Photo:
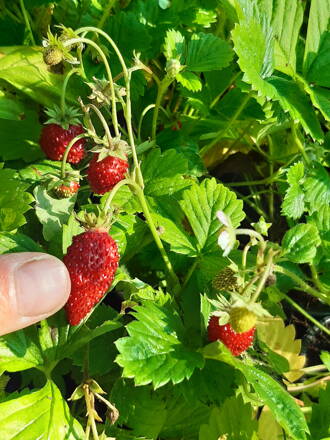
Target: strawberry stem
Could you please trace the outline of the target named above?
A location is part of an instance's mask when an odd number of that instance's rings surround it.
[[[64,79],[61,94],[61,102],[60,100],[61,114],[61,115],[64,120],[66,113],[66,107],[65,98],[68,82],[70,78],[73,74],[77,73],[79,72],[75,69],[71,69],[67,74]]]
[[[127,185],[131,184],[132,186],[133,182],[131,180],[127,179],[123,179],[117,183],[109,193],[105,203],[104,206],[103,210],[106,214],[109,211],[111,203],[118,190],[123,186],[129,184]]]
[[[86,137],[90,137],[88,133],[83,133],[78,135],[71,140],[67,146],[62,159],[61,172],[61,178],[64,179],[66,175],[65,169],[67,160],[69,154],[71,149],[76,142],[81,139]]]
[[[273,262],[274,250],[270,249],[267,256],[265,260],[266,265],[262,275],[257,286],[257,288],[251,299],[251,303],[257,302],[256,301],[263,289],[267,279],[271,273],[272,271]]]
[[[325,294],[315,289],[304,281],[298,276],[289,270],[288,270],[281,266],[277,265],[274,268],[275,272],[281,273],[282,274],[290,278],[298,284],[304,291],[318,298],[322,301],[328,304],[329,304],[329,297]]]
[[[92,40],[82,37],[78,38],[74,38],[66,41],[64,46],[69,46],[73,44],[79,43],[83,43],[88,44],[97,50],[105,66],[107,74],[109,80],[111,97],[112,107],[112,120],[116,136],[120,136],[116,107],[116,99],[114,85],[111,70],[109,64],[105,55],[103,51],[98,44],[97,44]],[[82,31],[80,28],[80,34]]]
[[[158,88],[156,100],[154,114],[153,112],[152,129],[151,137],[153,140],[156,138],[157,126],[157,122],[162,99],[165,93],[169,86],[173,81],[174,80],[170,78],[166,75],[163,79],[158,86]]]
[[[156,104],[151,104],[146,107],[145,108],[141,114],[139,121],[138,128],[138,141],[141,142],[141,133],[142,123],[145,116],[148,112],[150,110],[153,108],[155,108]],[[163,111],[167,118],[169,118],[169,116],[165,108],[161,106],[158,108]]]
[[[89,109],[91,109],[95,112],[103,126],[108,141],[108,145],[109,149],[112,149],[112,138],[109,127],[105,118],[100,110],[93,104],[90,104],[85,107],[87,113]]]
[[[330,335],[330,329],[329,329],[322,324],[312,316],[304,309],[287,295],[281,292],[281,294],[289,304],[290,304],[298,311],[321,330],[328,335]]]

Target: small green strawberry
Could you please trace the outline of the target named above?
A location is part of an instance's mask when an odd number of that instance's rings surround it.
[[[43,59],[46,64],[50,66],[53,66],[58,64],[62,62],[64,58],[62,50],[57,46],[56,45],[52,45],[45,48],[43,54]]]
[[[229,321],[233,330],[237,333],[244,333],[248,331],[253,328],[256,324],[257,318],[256,314],[246,308],[242,307],[233,307],[229,313],[230,317]]]

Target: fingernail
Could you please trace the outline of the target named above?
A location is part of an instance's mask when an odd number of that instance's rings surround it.
[[[54,312],[60,308],[63,304],[63,299],[65,299],[65,294],[69,289],[69,278],[66,268],[62,262],[56,258],[51,256],[34,259],[25,263],[16,269],[14,275],[16,291],[16,296],[18,312],[21,316],[36,316]]]

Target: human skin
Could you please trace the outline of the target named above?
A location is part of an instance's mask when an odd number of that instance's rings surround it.
[[[70,293],[71,285],[69,274],[65,265],[57,258],[48,254],[32,252],[24,252],[20,253],[6,254],[0,256],[0,336],[28,326],[40,321],[57,312],[66,302]]]

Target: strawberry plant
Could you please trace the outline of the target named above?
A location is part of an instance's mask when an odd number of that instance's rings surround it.
[[[330,220],[329,133],[330,111],[329,0],[194,0],[189,3],[179,0],[73,1],[24,0],[0,3],[0,110],[1,141],[0,253],[44,252],[63,260],[71,278],[71,293],[63,309],[39,323],[0,337],[0,431],[2,440],[66,439],[121,440],[327,440],[330,436],[329,412],[330,258]]]

